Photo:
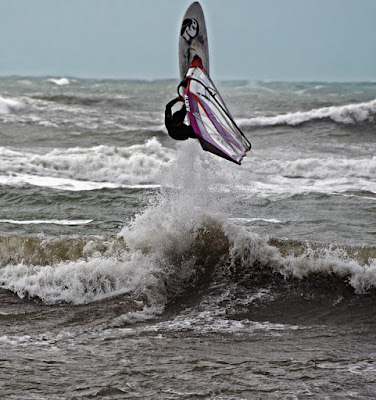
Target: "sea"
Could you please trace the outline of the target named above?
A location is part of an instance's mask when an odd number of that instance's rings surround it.
[[[357,83],[214,81],[237,123],[253,145],[240,166],[202,150],[194,138],[179,143],[168,136],[164,126],[164,105],[177,95],[178,80],[101,80],[60,77],[14,77],[0,79],[0,398],[5,400],[160,399],[205,399],[228,400],[265,399],[375,399],[376,388],[376,82]]]

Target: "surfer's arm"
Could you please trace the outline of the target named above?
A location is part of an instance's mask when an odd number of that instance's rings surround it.
[[[166,106],[165,113],[165,117],[169,119],[171,119],[172,112],[171,110],[174,104],[175,104],[179,101],[183,101],[183,98],[180,96],[178,96],[178,97],[170,101]]]

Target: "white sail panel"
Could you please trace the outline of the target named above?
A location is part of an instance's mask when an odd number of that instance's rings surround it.
[[[234,162],[240,164],[246,153],[251,148],[251,144],[237,126],[224,102],[213,83],[203,68],[200,59],[196,58],[192,63],[186,75],[187,81],[187,86],[184,93],[186,106],[191,124],[202,145],[203,149]]]

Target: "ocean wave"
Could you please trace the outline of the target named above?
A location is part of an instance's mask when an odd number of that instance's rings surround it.
[[[3,156],[0,161],[0,183],[4,185],[21,185],[28,184],[65,190],[94,190],[104,188],[114,188],[124,186],[144,185],[149,186],[155,184],[156,178],[175,157],[175,152],[162,146],[156,138],[152,138],[144,143],[127,147],[118,147],[102,145],[90,148],[79,148],[55,149],[45,154],[37,154],[0,148],[0,152]]]
[[[359,159],[343,158],[339,157],[325,158],[321,158],[313,157],[301,158],[294,160],[282,160],[270,161],[263,166],[265,170],[274,175],[281,175],[286,177],[297,178],[320,179],[320,180],[329,179],[364,178],[373,181],[376,177],[376,156]]]
[[[208,310],[196,312],[197,311],[189,310],[181,313],[172,320],[164,321],[149,325],[142,328],[143,334],[147,331],[154,332],[156,331],[161,332],[194,332],[195,334],[204,336],[219,332],[223,334],[237,335],[241,334],[245,334],[249,335],[263,332],[263,335],[272,336],[284,331],[303,329],[305,328],[294,325],[277,323],[263,322],[257,322],[244,318],[242,320],[229,318],[223,311],[217,310]],[[141,333],[141,329],[135,330]]]
[[[242,224],[246,223],[259,222],[263,222],[273,224],[282,224],[286,223],[286,222],[273,218],[259,218],[256,217],[252,218],[230,218],[230,221],[239,222]]]
[[[7,266],[1,270],[1,276],[2,286],[15,292],[22,298],[26,296],[39,298],[47,304],[54,304],[64,302],[79,304],[100,300],[108,297],[131,292],[135,295],[136,288],[146,286],[147,282],[142,281],[149,281],[148,276],[153,274],[154,268],[153,264],[148,262],[137,254],[131,254],[125,251],[122,255],[108,257],[95,255],[73,259],[75,254],[69,256],[71,260],[66,259],[45,265],[38,264],[34,265],[25,262]],[[72,249],[67,249],[67,242],[60,241],[60,245],[64,244],[65,250],[80,251],[82,255],[88,252],[87,248],[96,245],[99,255],[105,245],[104,240],[100,243],[86,240],[82,248],[78,248],[77,244],[72,245]],[[42,258],[47,254],[40,249],[39,254]],[[57,255],[51,255],[57,260]],[[56,250],[55,246],[50,247]],[[41,245],[46,244],[42,241]]]
[[[59,220],[55,219],[47,220],[18,220],[4,219],[0,219],[0,223],[12,224],[19,225],[41,225],[45,224],[64,225],[72,226],[81,225],[85,225],[90,223],[94,220]]]
[[[323,119],[330,119],[336,123],[350,124],[373,121],[376,113],[376,99],[371,101],[357,104],[351,104],[340,106],[335,106],[319,108],[304,112],[300,111],[280,115],[250,118],[246,119],[239,118],[237,121],[241,126],[248,127],[283,125],[290,125],[295,126],[306,122]]]
[[[11,98],[5,98],[0,95],[0,114],[6,114],[19,111],[25,107],[25,105],[23,101],[19,99]]]
[[[148,206],[133,218],[116,236],[6,237],[0,238],[0,287],[12,291],[21,297],[38,298],[49,304],[66,303],[82,304],[117,296],[126,297],[128,306],[116,324],[136,322],[162,312],[169,303],[188,296],[190,302],[203,297],[209,311],[225,305],[227,311],[257,301],[269,301],[275,289],[270,284],[283,285],[290,284],[283,290],[289,290],[303,281],[314,291],[319,280],[319,288],[327,288],[329,295],[333,290],[329,283],[334,281],[342,287],[351,289],[353,293],[361,294],[376,290],[376,248],[341,246],[326,244],[290,242],[270,239],[251,232],[228,219],[228,201],[208,189],[208,182],[222,178],[223,172],[214,166],[206,175],[200,165],[206,163],[205,158],[193,157],[189,149],[164,176],[170,189],[162,189]],[[239,285],[249,292],[241,299],[228,289]],[[213,300],[214,288],[222,290],[220,296]]]
[[[0,175],[0,184],[6,186],[11,186],[20,187],[29,185],[59,190],[72,191],[87,191],[105,189],[114,189],[122,186],[123,185],[104,182],[99,182],[87,181],[76,179],[71,179],[55,177],[41,176],[17,173],[12,175]]]
[[[333,278],[339,281],[343,287],[351,287],[355,294],[363,294],[376,289],[376,247],[367,248],[269,240],[228,223],[210,217],[195,226],[200,218],[193,218],[195,223],[187,223],[183,226],[164,215],[164,226],[148,225],[150,217],[137,219],[117,237],[87,237],[79,236],[51,238],[35,237],[0,237],[0,287],[13,291],[22,298],[27,297],[38,298],[48,304],[66,303],[81,304],[121,295],[129,297],[139,307],[130,309],[116,322],[120,323],[143,320],[143,309],[149,318],[157,309],[160,313],[170,301],[184,294],[187,290],[194,296],[198,287],[213,285],[218,288],[223,285],[230,287],[239,282],[247,281],[247,288],[258,287],[261,281],[267,289],[266,295],[254,299],[247,295],[247,305],[257,301],[269,301],[273,296],[269,284],[276,281],[276,274],[280,276],[280,284],[291,279],[295,282],[304,281],[314,289],[318,280],[322,282],[322,287],[327,287]],[[233,299],[230,306],[234,307],[238,301]],[[229,302],[222,297],[221,302]]]
[[[49,78],[47,81],[54,84],[58,86],[62,86],[69,85],[71,83],[69,79],[65,78]]]
[[[64,104],[65,105],[81,105],[85,106],[106,105],[122,108],[130,106],[129,97],[125,96],[121,97],[113,97],[89,96],[65,94],[50,94],[48,95],[36,95],[32,96],[32,99]]]
[[[50,128],[58,133],[62,130],[65,135],[78,135],[87,134],[89,130],[96,135],[101,135],[103,132],[124,134],[126,132],[131,132],[152,135],[153,132],[161,133],[166,131],[159,112],[148,112],[130,109],[128,100],[124,99],[110,98],[104,98],[92,96],[50,95],[32,95],[31,97],[23,96],[22,101],[28,111],[27,113],[9,113],[2,116],[2,121],[5,123],[24,125],[39,126]],[[107,107],[111,108],[112,112],[102,112],[103,107]],[[118,112],[114,112],[114,107],[118,107]],[[38,142],[38,135],[34,138]]]
[[[244,184],[239,186],[239,190],[264,197],[275,196],[290,196],[310,193],[335,194],[362,192],[370,194],[376,193],[376,157],[372,156],[353,157],[349,156],[345,157],[340,154],[330,157],[307,157],[295,155],[294,159],[273,158],[269,153],[265,156],[262,154],[253,156],[254,162],[252,168],[258,178],[250,184],[246,183],[246,176],[242,177]],[[239,183],[243,181],[238,179]]]

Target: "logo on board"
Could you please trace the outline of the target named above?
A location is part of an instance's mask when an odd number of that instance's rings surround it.
[[[183,21],[183,22],[181,30],[181,36],[188,42],[189,42],[198,35],[199,31],[199,26],[198,21],[192,18],[188,18]]]

